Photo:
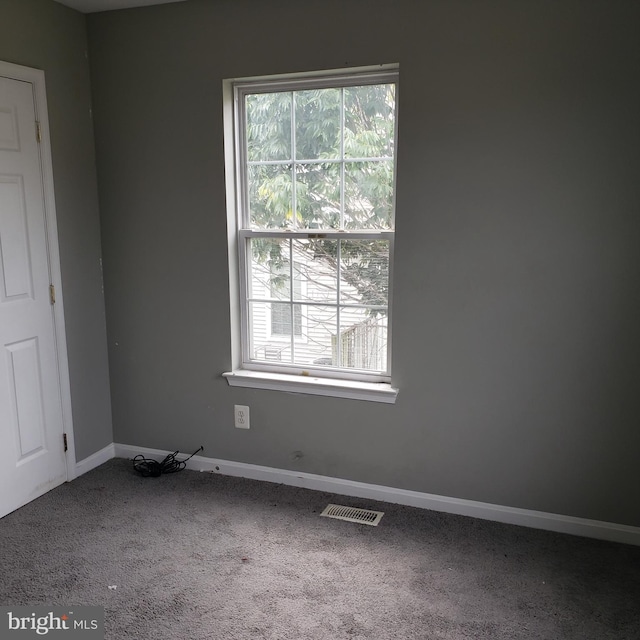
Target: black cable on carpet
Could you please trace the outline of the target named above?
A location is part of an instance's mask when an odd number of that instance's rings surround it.
[[[177,460],[176,457],[179,451],[169,454],[160,462],[156,460],[147,458],[140,454],[134,457],[133,462],[133,469],[144,477],[157,477],[162,474],[178,472],[186,467],[186,462],[197,453],[205,448],[202,446],[184,460]]]

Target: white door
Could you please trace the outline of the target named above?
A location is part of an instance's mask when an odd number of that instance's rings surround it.
[[[63,417],[51,283],[43,175],[35,103],[35,86],[30,82],[4,77],[0,74],[0,443],[2,447],[2,462],[0,466],[0,518],[67,480],[66,456],[63,441]]]

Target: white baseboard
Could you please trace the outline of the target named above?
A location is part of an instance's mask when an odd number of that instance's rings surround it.
[[[195,456],[186,464],[189,469],[276,483],[354,497],[376,500],[522,526],[640,546],[640,527],[636,527],[556,514],[448,497],[324,476],[230,461]],[[114,443],[115,457],[132,458],[138,454],[160,459],[171,452]]]
[[[75,477],[78,477],[99,466],[116,456],[116,446],[112,443],[86,458],[76,463],[75,469],[76,473]]]

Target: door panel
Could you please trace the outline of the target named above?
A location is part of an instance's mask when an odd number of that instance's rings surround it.
[[[0,107],[0,150],[11,150],[15,151],[19,150],[18,133],[17,114],[15,109],[9,105],[5,105],[4,107]]]
[[[63,421],[53,313],[49,290],[50,279],[44,197],[39,144],[36,133],[36,116],[33,85],[29,82],[0,77],[0,441],[3,446],[3,463],[0,467],[0,517],[8,513],[66,480],[66,462],[63,443]]]
[[[10,345],[6,345],[9,362],[9,390],[14,399],[13,416],[13,430],[17,440],[18,450],[17,462],[21,463],[29,456],[44,449],[45,444],[44,423],[44,408],[42,404],[43,397],[40,372],[41,362],[37,338],[32,338]]]
[[[0,293],[2,302],[28,297],[32,297],[31,276],[28,252],[27,221],[25,206],[24,189],[22,176],[14,176],[0,175],[0,210],[2,214],[0,218],[0,236],[2,240],[1,253],[2,286]]]

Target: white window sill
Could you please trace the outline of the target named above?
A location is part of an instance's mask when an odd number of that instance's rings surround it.
[[[282,374],[244,370],[236,370],[221,374],[226,378],[229,385],[233,386],[327,396],[393,404],[396,400],[399,391],[386,383],[376,383],[346,380]]]

